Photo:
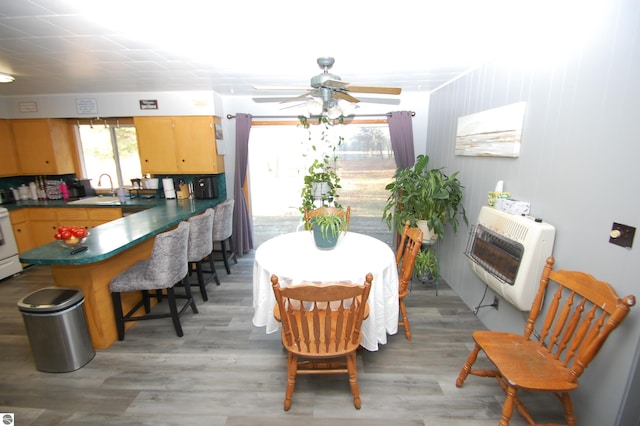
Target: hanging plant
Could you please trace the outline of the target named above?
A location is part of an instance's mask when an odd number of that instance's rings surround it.
[[[323,206],[331,202],[337,207],[341,207],[336,198],[340,197],[337,190],[341,189],[340,178],[336,172],[338,156],[337,150],[342,144],[345,139],[341,136],[335,137],[330,134],[330,125],[334,122],[326,117],[319,117],[317,125],[323,125],[319,140],[314,141],[314,136],[308,120],[306,117],[300,115],[299,120],[301,125],[308,130],[308,140],[312,152],[315,156],[303,179],[303,187],[301,193],[301,201],[300,212],[304,214],[305,208],[310,211],[316,207],[314,202],[319,200]],[[342,116],[338,121],[342,125]]]

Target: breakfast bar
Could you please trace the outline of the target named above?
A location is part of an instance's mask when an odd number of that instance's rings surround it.
[[[104,224],[91,229],[89,237],[83,244],[88,248],[84,251],[72,254],[71,249],[52,239],[51,243],[40,246],[20,254],[20,261],[25,264],[42,265],[50,265],[56,286],[78,288],[82,290],[85,298],[85,309],[87,324],[93,347],[97,349],[105,349],[117,340],[117,334],[109,285],[111,279],[138,261],[149,257],[152,250],[155,236],[176,226],[181,222],[225,200],[219,199],[208,199],[163,200],[151,208]],[[132,307],[140,300],[140,294],[132,293],[123,295],[123,308]]]

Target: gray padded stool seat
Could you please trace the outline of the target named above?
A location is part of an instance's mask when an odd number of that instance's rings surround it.
[[[187,299],[183,307],[178,311],[174,289],[175,285],[185,280],[188,271],[187,254],[189,231],[189,224],[182,221],[176,229],[159,234],[155,238],[152,254],[150,258],[136,263],[112,279],[109,286],[113,302],[116,326],[119,340],[124,340],[124,322],[163,318],[172,318],[176,334],[181,338],[183,334],[179,316],[190,306],[194,313],[199,313],[191,294],[190,287],[186,285],[186,296],[180,298]],[[158,296],[166,288],[170,313],[150,314],[150,298],[149,291],[155,291]],[[142,291],[142,300],[127,312],[123,313],[120,293]],[[135,312],[144,306],[145,314],[134,316]]]
[[[189,227],[189,237],[187,254],[189,266],[189,276],[195,267],[195,269],[201,294],[204,301],[208,301],[208,296],[206,288],[211,279],[215,279],[217,285],[221,285],[220,284],[215,268],[212,255],[213,245],[214,210],[209,208],[202,214],[188,218]],[[210,275],[205,282],[202,264],[207,259],[211,268]]]
[[[233,259],[234,263],[237,263],[236,255],[233,251],[232,242],[232,227],[233,221],[234,199],[228,199],[214,207],[215,213],[213,229],[213,235],[214,253],[218,253],[215,249],[216,242],[219,242],[221,246],[221,250],[220,250],[227,274],[231,274],[229,260]],[[229,247],[227,247],[227,242],[229,243]]]

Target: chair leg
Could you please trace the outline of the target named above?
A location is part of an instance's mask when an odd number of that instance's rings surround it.
[[[195,263],[197,276],[198,284],[199,285],[201,294],[204,301],[208,301],[208,296],[206,288],[206,283],[205,283],[203,274],[202,265],[201,261]]]
[[[499,426],[509,426],[511,417],[513,412],[514,404],[517,398],[517,389],[509,385],[506,391],[507,397],[503,405],[502,414],[501,418],[499,422]]]
[[[214,279],[215,279],[216,285],[220,286],[220,283],[215,267],[213,255],[213,251],[211,252],[209,256],[209,262],[211,270],[211,273]]]
[[[480,346],[476,343],[474,348],[468,356],[466,361],[460,372],[458,377],[456,381],[456,387],[462,387],[464,382],[471,370],[472,365],[474,364],[477,358],[478,354],[480,350]]]
[[[224,240],[220,242],[221,244],[221,248],[222,252],[223,260],[227,274],[231,273],[228,256],[227,255],[226,244],[226,240]]]
[[[183,331],[180,322],[177,306],[175,294],[173,287],[167,288],[169,306],[173,323],[176,333],[178,337],[183,337]]]
[[[116,292],[112,293],[111,292],[114,309],[114,313],[119,342],[124,340],[124,323],[123,312],[121,302],[121,298],[120,293]]]
[[[410,325],[406,309],[406,306],[402,297],[399,301],[400,311],[402,319],[402,320],[403,321],[398,324],[403,326],[405,330],[406,339],[410,341],[412,337],[411,332]]]
[[[199,313],[199,312],[195,303],[195,300],[193,299],[191,289],[188,280],[188,275],[183,278],[183,284],[185,288],[185,294],[188,301],[186,306],[185,304],[185,307],[190,304],[193,313]]]
[[[288,411],[290,409],[292,401],[292,397],[294,390],[297,372],[298,362],[298,357],[288,352],[287,384],[285,397],[284,404],[284,411]]]
[[[573,404],[569,392],[563,392],[558,395],[558,397],[562,403],[565,413],[565,417],[568,426],[577,426],[577,421],[574,413]]]
[[[359,393],[359,388],[357,378],[356,353],[354,352],[346,356],[346,361],[349,379],[350,386],[354,401],[354,405],[356,409],[361,409],[361,401]]]
[[[142,295],[142,299],[144,308],[146,314],[150,313],[151,308],[150,305],[150,300],[149,291],[147,290],[143,290],[141,291]]]

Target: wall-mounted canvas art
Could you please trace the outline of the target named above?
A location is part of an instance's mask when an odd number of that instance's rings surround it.
[[[517,103],[464,116],[458,118],[455,151],[455,155],[472,156],[509,157],[518,157],[520,153],[520,148],[526,102]]]

